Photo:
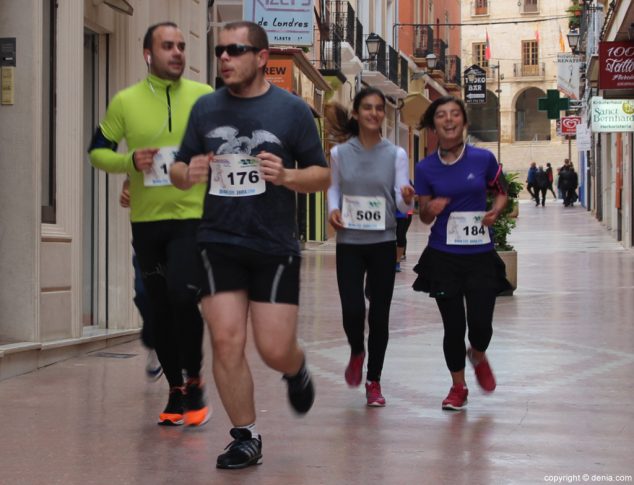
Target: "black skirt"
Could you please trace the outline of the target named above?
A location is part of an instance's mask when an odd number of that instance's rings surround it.
[[[413,290],[429,293],[430,298],[451,298],[471,290],[492,289],[497,295],[513,288],[506,278],[506,269],[504,263],[495,250],[474,254],[456,254],[439,251],[428,246],[423,252],[414,270],[418,275],[413,284]]]

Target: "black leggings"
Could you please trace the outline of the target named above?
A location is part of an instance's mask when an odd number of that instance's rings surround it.
[[[369,305],[368,314],[368,360],[367,381],[380,381],[389,335],[389,314],[395,279],[395,241],[363,245],[349,244],[337,244],[336,249],[337,277],[343,317],[343,326],[353,354],[364,352],[365,305],[364,292],[364,278],[367,272]]]
[[[406,239],[407,232],[412,220],[412,215],[408,214],[406,218],[396,218],[396,222],[397,224],[396,228],[397,246],[398,247],[406,248],[407,244],[407,237]]]
[[[183,382],[182,369],[186,370],[188,377],[200,377],[202,356],[203,322],[197,305],[202,274],[202,264],[195,238],[199,220],[167,220],[152,222],[132,223],[133,244],[142,275],[149,302],[153,310],[155,346],[159,360],[162,366],[170,387],[181,386]]]
[[[443,348],[445,359],[450,372],[457,372],[465,369],[465,359],[466,351],[464,337],[468,321],[468,338],[471,345],[474,349],[483,352],[487,351],[492,335],[492,320],[496,297],[495,290],[487,289],[467,290],[462,294],[448,298],[435,298],[442,317],[444,329]],[[465,312],[465,300],[466,302],[466,315]]]

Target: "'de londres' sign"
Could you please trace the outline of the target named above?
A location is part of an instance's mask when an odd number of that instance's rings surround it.
[[[599,60],[600,72],[599,81],[600,89],[629,89],[634,88],[634,43],[630,42],[601,42],[599,45]]]
[[[243,7],[243,19],[256,23],[262,27],[267,33],[270,45],[299,46],[311,46],[313,42],[313,0],[244,0]]]

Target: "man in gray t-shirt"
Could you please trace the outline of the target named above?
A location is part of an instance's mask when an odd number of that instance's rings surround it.
[[[240,154],[256,156],[263,151],[279,156],[285,169],[303,168],[312,166],[327,167],[321,144],[311,111],[303,100],[271,84],[266,92],[256,97],[242,98],[233,95],[230,88],[222,88],[212,95],[200,98],[193,108],[178,158],[187,163],[196,155],[210,152],[216,155]],[[295,221],[295,193],[284,186],[268,182],[263,193],[247,197],[206,194],[203,220],[199,232],[199,241],[235,244],[270,254],[285,255],[291,254],[299,255],[297,229]],[[242,177],[248,177],[250,173],[236,172],[231,178],[225,177],[225,183],[239,186]]]
[[[177,160],[170,168],[171,183],[184,190],[196,183],[206,182],[208,186],[203,219],[197,236],[207,275],[207,287],[203,289],[202,308],[212,336],[214,377],[221,399],[233,426],[230,433],[234,439],[217,460],[217,468],[238,469],[262,463],[262,440],[256,429],[252,378],[244,352],[247,332],[247,317],[250,312],[256,346],[265,363],[283,374],[288,386],[288,397],[292,407],[298,414],[306,414],[313,404],[314,390],[310,374],[305,364],[305,356],[296,339],[299,292],[299,256],[295,212],[295,192],[305,193],[325,190],[329,185],[330,174],[310,111],[302,100],[268,83],[263,76],[269,55],[267,35],[261,27],[252,22],[234,22],[224,26],[220,32],[215,52],[225,87],[212,96],[202,98],[194,107]]]

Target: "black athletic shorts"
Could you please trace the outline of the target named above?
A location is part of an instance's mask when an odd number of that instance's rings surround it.
[[[199,242],[206,276],[202,289],[203,296],[212,295],[221,292],[234,291],[246,289],[250,300],[254,302],[299,304],[299,287],[300,257],[293,255],[281,256],[267,254],[237,245]]]

